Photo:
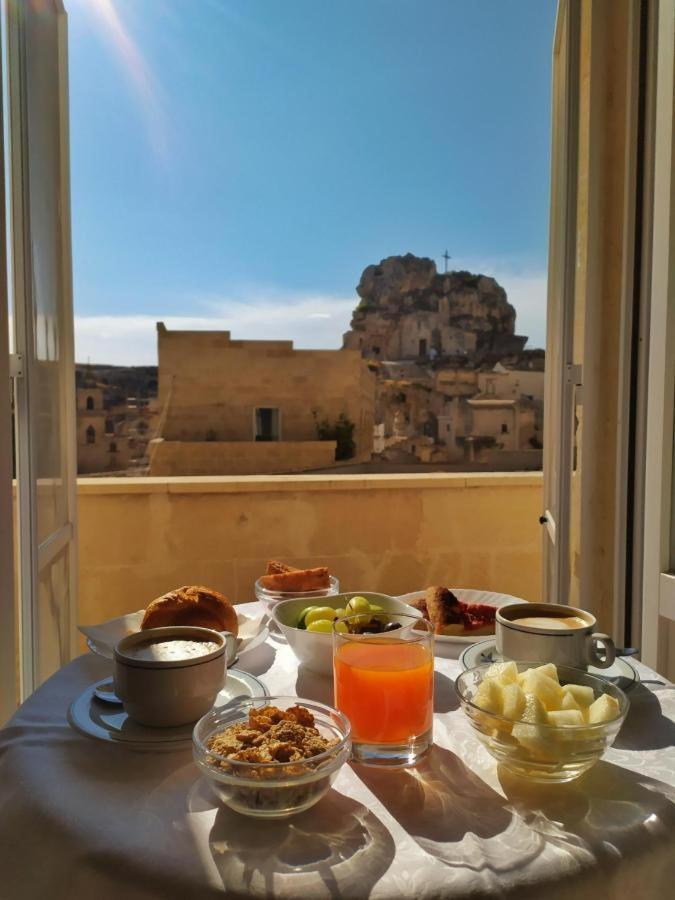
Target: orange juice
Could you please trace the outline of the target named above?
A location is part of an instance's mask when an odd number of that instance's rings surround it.
[[[335,705],[348,717],[352,725],[352,737],[355,742],[374,743],[399,743],[424,734],[432,727],[433,701],[433,655],[428,646],[394,639],[383,638],[366,642],[346,641],[334,649]]]

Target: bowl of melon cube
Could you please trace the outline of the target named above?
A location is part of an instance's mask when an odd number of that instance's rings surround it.
[[[508,661],[470,668],[457,678],[456,687],[462,708],[483,744],[494,758],[509,772],[535,782],[554,783],[574,780],[593,766],[615,739],[628,711],[629,701],[620,689],[606,680],[569,667]]]

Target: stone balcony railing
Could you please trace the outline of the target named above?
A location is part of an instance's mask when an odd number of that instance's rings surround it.
[[[436,584],[496,590],[535,601],[540,595],[542,473],[435,474],[137,478],[78,478],[79,586],[79,622],[92,623],[144,607],[149,600],[174,587],[192,582],[217,588],[238,603],[254,599],[254,583],[270,557],[300,566],[327,565],[346,590],[373,590],[397,594]]]

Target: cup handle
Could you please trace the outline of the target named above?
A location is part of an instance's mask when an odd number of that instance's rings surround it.
[[[615,646],[612,639],[607,635],[603,633],[593,633],[589,639],[589,662],[596,667],[603,669],[611,667],[615,660],[616,654]],[[598,653],[598,643],[604,650],[604,657]]]
[[[237,639],[231,632],[221,632],[222,636],[224,637],[226,646],[225,651],[225,655],[226,663],[229,668],[236,656],[237,646]]]

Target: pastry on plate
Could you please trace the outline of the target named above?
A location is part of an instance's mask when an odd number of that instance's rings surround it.
[[[412,602],[412,606],[420,611],[432,624],[437,635],[470,637],[493,634],[495,629],[496,608],[485,604],[468,604],[461,601],[447,588],[438,586],[428,587],[425,597]]]
[[[167,626],[188,625],[209,628],[219,631],[228,631],[236,636],[238,632],[238,624],[237,615],[234,607],[227,597],[212,589],[201,586],[183,586],[167,593],[151,602],[146,609],[141,625],[142,630]]]
[[[299,593],[303,592],[328,589],[330,585],[330,573],[326,567],[320,567],[309,569],[298,569],[276,561],[268,561],[266,574],[260,578],[260,583],[266,590],[282,592],[294,592]]]

